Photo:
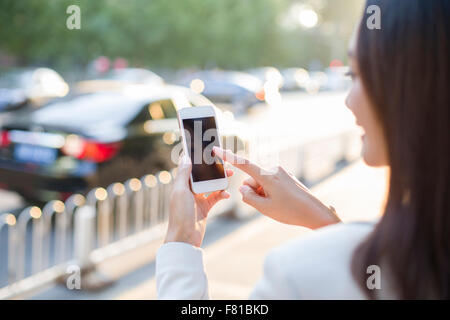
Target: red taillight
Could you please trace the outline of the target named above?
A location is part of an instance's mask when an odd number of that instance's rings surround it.
[[[103,162],[108,160],[112,158],[116,154],[119,149],[119,144],[115,143],[110,144],[106,144],[89,141],[86,141],[85,144],[84,149],[80,157],[82,159],[90,160],[96,162]]]
[[[8,147],[10,145],[11,141],[10,142],[9,132],[4,130],[0,131],[0,147],[3,148]]]
[[[108,160],[115,156],[119,150],[121,144],[117,143],[101,143],[89,140],[84,139],[75,135],[71,135],[66,138],[66,142],[62,149],[65,154],[76,158],[82,160],[87,160],[95,162],[103,162]]]
[[[264,88],[260,88],[262,89],[260,90],[259,91],[255,93],[255,96],[258,100],[263,101],[265,100],[265,92]]]

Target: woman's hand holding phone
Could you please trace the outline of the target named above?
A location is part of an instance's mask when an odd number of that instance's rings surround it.
[[[239,169],[250,175],[240,188],[244,202],[252,206],[263,214],[282,223],[307,227],[313,229],[340,222],[340,220],[331,209],[326,206],[314,196],[310,192],[301,182],[281,168],[277,168],[276,172],[268,172],[250,161],[231,152],[215,147],[214,154]],[[190,188],[190,177],[192,166],[190,158],[185,154],[181,159],[176,176],[172,193],[168,229],[165,242],[185,242],[197,247],[201,246],[206,228],[206,221],[209,211],[218,202],[231,196],[225,191],[212,192],[207,198],[202,194],[193,194]],[[233,170],[226,170],[228,178],[233,175]]]
[[[243,201],[256,209],[263,214],[273,219],[286,224],[303,226],[313,229],[340,222],[340,220],[330,208],[326,206],[311,193],[300,181],[280,167],[276,168],[276,170],[266,171],[250,161],[231,152],[231,151],[215,147],[213,150],[215,155],[246,173],[250,176],[239,189],[243,197]]]
[[[219,201],[230,197],[229,193],[225,191],[220,191],[212,192],[207,198],[202,194],[193,194],[190,188],[190,177],[192,166],[189,156],[183,154],[178,168],[171,197],[168,230],[166,235],[165,242],[185,242],[197,247],[201,246],[204,236],[206,228],[206,219],[211,208]],[[233,170],[227,170],[227,177],[233,176]]]

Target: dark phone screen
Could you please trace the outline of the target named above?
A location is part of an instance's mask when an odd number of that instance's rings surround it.
[[[210,180],[221,179],[225,178],[223,162],[212,154],[212,150],[214,146],[220,147],[218,133],[214,117],[203,117],[205,118],[183,119],[183,124],[185,132],[187,147],[192,164],[192,174],[193,182],[197,182]]]

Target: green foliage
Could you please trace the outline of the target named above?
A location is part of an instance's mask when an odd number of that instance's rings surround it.
[[[208,67],[241,68],[265,65],[278,65],[303,64],[316,55],[324,60],[330,58],[322,54],[324,45],[315,43],[316,34],[299,32],[287,33],[279,26],[278,19],[289,3],[287,0],[45,0],[0,0],[0,51],[15,55],[21,64],[30,64],[37,63],[60,67],[64,66],[85,65],[101,54],[112,58],[123,57],[129,60],[131,64],[153,67]],[[81,30],[68,30],[66,26],[67,13],[66,8],[72,4],[78,4],[81,9]]]

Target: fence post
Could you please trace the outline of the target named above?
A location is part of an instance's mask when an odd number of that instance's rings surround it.
[[[129,203],[129,210],[131,209],[132,214],[134,221],[134,231],[137,232],[142,230],[143,224],[143,201],[142,184],[140,180],[136,178],[132,178],[125,182],[125,187],[127,191]]]
[[[108,195],[107,191],[103,188],[97,188],[90,191],[87,196],[87,204],[97,209],[97,246],[100,247],[106,246],[110,241],[111,230],[111,226],[110,211],[109,204],[107,200]]]
[[[158,205],[159,207],[158,196],[159,189],[158,186],[158,181],[155,176],[150,174],[145,176],[140,179],[144,187],[144,215],[146,222],[147,227],[151,227],[157,223]]]
[[[127,234],[127,209],[128,207],[126,190],[122,183],[112,183],[107,189],[109,197],[111,214],[113,214],[114,220],[113,225],[117,231],[117,238],[120,239],[124,238]]]
[[[16,278],[16,263],[17,255],[16,249],[17,243],[17,231],[15,227],[17,222],[15,217],[12,213],[8,213],[0,215],[0,233],[4,226],[7,226],[8,230],[8,254],[7,277],[7,281],[9,285],[14,282]]]
[[[33,261],[36,256],[37,252],[42,244],[39,240],[40,237],[42,241],[42,231],[39,225],[35,224],[35,220],[40,221],[42,213],[40,208],[34,206],[32,207],[27,207],[19,214],[18,221],[17,248],[18,246],[17,255],[17,275],[16,280],[20,280],[24,278],[25,274],[26,252],[27,226],[29,221],[33,218],[32,243],[32,253]]]
[[[95,207],[91,205],[84,205],[77,210],[75,216],[74,237],[75,255],[75,259],[80,270],[81,282],[81,289],[88,290],[98,290],[110,285],[113,281],[107,277],[96,271],[96,267],[91,260],[91,254],[95,247],[94,243],[96,234],[95,221],[96,216],[95,211]]]
[[[158,179],[160,183],[160,206],[159,221],[161,222],[165,221],[168,216],[170,200],[171,190],[171,186],[172,176],[170,172],[166,171],[161,171],[158,176]]]
[[[90,254],[94,248],[95,224],[95,209],[91,206],[81,206],[77,211],[74,222],[74,240],[75,258],[81,269],[90,265]]]
[[[69,259],[69,255],[66,255],[67,252],[72,252],[72,257],[74,249],[73,234],[69,234],[69,228],[74,226],[73,217],[76,210],[80,207],[85,204],[86,200],[85,197],[79,194],[72,194],[65,202],[65,209],[64,214],[60,214],[56,216],[56,224],[61,227],[56,228],[61,232],[56,234],[56,244],[55,261],[62,262]]]
[[[64,203],[58,200],[54,200],[49,202],[44,206],[42,210],[43,226],[43,230],[45,242],[42,255],[43,257],[40,265],[37,266],[38,270],[42,270],[46,266],[50,266],[51,264],[50,254],[51,250],[51,244],[52,218],[55,214],[63,216],[65,216],[65,207]],[[62,249],[57,248],[58,245],[65,247],[65,238],[57,239],[57,235],[62,233],[59,228],[64,228],[64,224],[56,222],[61,219],[55,218],[55,231],[54,240],[55,256],[54,261],[56,261],[56,252]]]

